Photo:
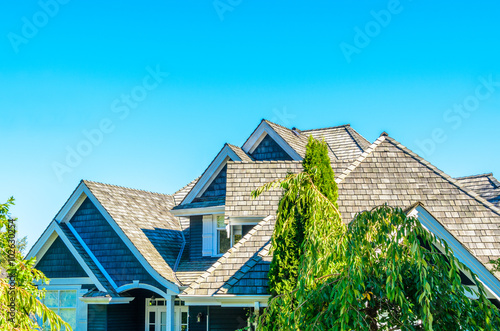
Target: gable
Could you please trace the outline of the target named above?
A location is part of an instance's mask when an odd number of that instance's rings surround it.
[[[227,168],[227,164],[226,164],[201,196],[201,198],[202,198],[225,197],[226,193]],[[197,202],[197,199],[193,200]]]
[[[69,223],[76,231],[86,245],[113,280],[119,286],[128,284],[135,280],[150,284],[154,286],[160,286],[158,284],[135,257],[122,240],[109,224],[103,216],[89,199],[85,199],[71,219]]]
[[[252,153],[250,154],[255,160],[260,161],[289,161],[293,160],[291,156],[285,152],[285,150],[274,140],[270,136],[266,134],[262,140]]]
[[[36,268],[44,273],[49,278],[61,278],[84,277],[88,277],[87,273],[83,269],[77,260],[66,246],[61,238],[57,237],[41,259],[36,263]]]

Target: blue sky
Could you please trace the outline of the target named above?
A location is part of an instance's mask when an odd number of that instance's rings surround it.
[[[332,1],[250,1],[244,0],[108,2],[67,0],[17,1],[7,0],[0,14],[0,135],[2,150],[0,169],[0,202],[13,195],[17,200],[11,214],[19,218],[20,234],[33,244],[81,180],[85,179],[166,193],[171,193],[201,174],[226,141],[240,146],[264,117],[286,126],[308,129],[348,123],[372,142],[384,131],[453,176],[492,172],[500,178],[499,130],[500,118],[500,5],[496,2],[437,2],[428,0],[374,1],[362,3],[350,0]],[[75,159],[72,151],[79,151],[85,155]]]

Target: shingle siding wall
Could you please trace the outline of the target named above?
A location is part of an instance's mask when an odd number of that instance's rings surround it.
[[[217,176],[212,182],[203,194],[201,198],[221,197],[225,196],[226,192],[226,185],[227,169],[227,165],[225,165],[221,170]]]
[[[202,258],[202,216],[190,216],[190,230],[189,239],[190,245],[189,252],[190,260],[198,260]]]
[[[259,161],[282,160],[292,160],[292,158],[267,134],[251,155],[254,159]]]
[[[109,305],[108,310],[107,319],[108,331],[127,331],[144,330],[145,323],[144,318],[144,314],[143,312],[141,321],[138,317],[138,309],[137,304],[132,303],[127,304]],[[140,309],[143,310],[145,309],[144,303]]]
[[[209,331],[233,331],[247,326],[246,318],[246,309],[238,307],[233,308],[213,306],[209,308]]]
[[[104,268],[110,275],[118,286],[130,283],[134,280],[138,280],[156,286],[160,286],[148,273],[101,214],[87,197],[70,221],[71,224]]]
[[[60,237],[57,237],[53,243],[39,262],[36,267],[37,269],[42,271],[49,278],[57,278],[80,277],[88,277],[88,276],[70,251],[66,246]]]
[[[88,321],[87,330],[98,331],[108,331],[107,324],[107,311],[108,305],[99,305],[89,304],[88,307]]]
[[[206,331],[207,329],[207,322],[206,318],[207,314],[207,307],[201,306],[190,306],[189,309],[189,326],[188,324],[189,331]],[[197,316],[200,312],[204,315],[199,323],[197,321]]]

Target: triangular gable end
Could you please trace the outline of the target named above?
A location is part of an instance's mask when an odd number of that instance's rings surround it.
[[[268,137],[267,139],[271,138],[273,142],[291,158],[287,160],[294,160],[298,161],[302,160],[301,155],[290,146],[267,122],[268,121],[263,120],[247,140],[242,147],[245,152],[251,155],[254,154],[255,150],[261,145],[262,141]]]
[[[64,243],[62,239],[58,236],[53,242],[46,252],[36,264],[36,268],[44,273],[49,278],[73,278],[88,277],[87,273],[83,269],[77,260]]]
[[[211,163],[197,182],[183,200],[180,205],[185,205],[190,203],[194,200],[204,195],[206,191],[213,192],[209,195],[220,195],[219,193],[224,192],[225,194],[225,174],[224,169],[228,169],[226,167],[228,161],[242,161],[241,159],[227,143],[222,149]],[[219,191],[218,193],[214,191]]]
[[[107,280],[116,290],[118,287],[114,281],[79,235],[77,234],[75,229],[71,226],[70,221],[76,213],[84,201],[88,198],[124,243],[133,255],[153,278],[157,282],[168,289],[178,293],[178,287],[174,284],[163,277],[153,268],[145,258],[133,244],[116,222],[113,219],[99,201],[92,193],[83,180],[82,180],[65,204],[58,213],[55,218],[55,221],[65,223],[76,238]]]

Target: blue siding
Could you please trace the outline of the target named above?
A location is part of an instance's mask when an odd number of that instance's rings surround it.
[[[88,319],[87,329],[94,331],[108,331],[107,324],[107,309],[108,305],[99,305],[89,304],[88,307],[88,314],[87,321]]]
[[[207,322],[206,318],[207,314],[207,307],[201,306],[190,306],[189,309],[189,326],[188,324],[189,331],[206,331],[207,329]],[[200,312],[204,315],[203,316],[200,322],[197,322],[197,317]]]
[[[224,307],[211,306],[209,309],[209,331],[232,331],[237,330],[243,328],[247,326],[247,316],[248,307],[247,309],[239,307]]]
[[[217,176],[212,182],[206,190],[201,197],[202,198],[225,197],[226,193],[227,171],[227,163],[221,170]]]
[[[149,274],[135,257],[125,244],[89,199],[87,197],[70,221],[71,224],[101,264],[118,286],[130,283],[134,280],[138,280],[158,287],[162,287]]]
[[[267,134],[251,155],[255,160],[260,161],[276,161],[280,160],[289,161],[293,159]]]
[[[57,237],[40,261],[37,263],[36,268],[41,271],[49,278],[57,278],[80,277],[89,277],[70,251],[66,246],[61,238]]]

